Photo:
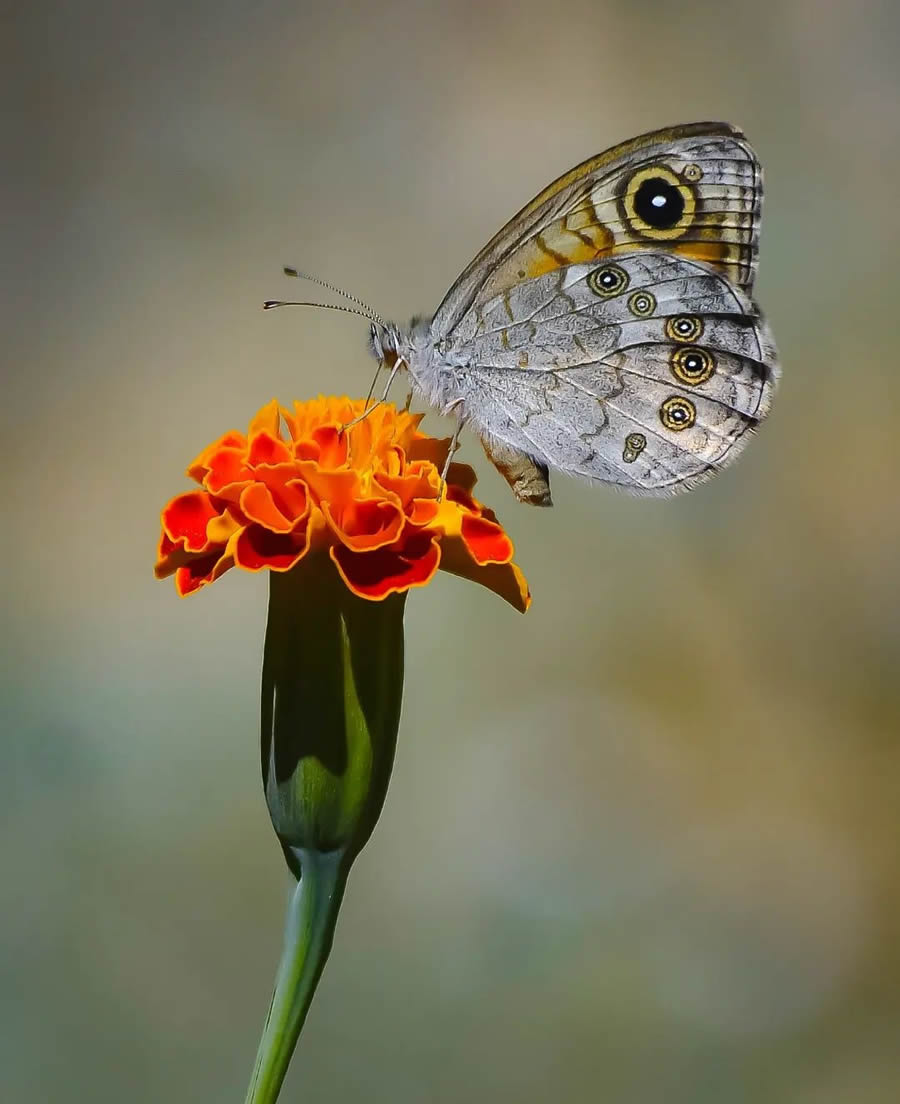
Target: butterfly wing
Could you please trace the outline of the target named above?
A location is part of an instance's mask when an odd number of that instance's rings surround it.
[[[694,123],[651,132],[621,144],[575,167],[544,190],[500,231],[458,278],[436,313],[431,327],[441,352],[467,351],[470,343],[480,344],[489,328],[490,311],[500,312],[508,323],[523,302],[547,293],[541,280],[580,264],[650,252],[702,263],[707,278],[721,277],[716,289],[725,294],[734,287],[750,294],[756,270],[762,196],[762,171],[755,154],[738,129],[726,123]],[[551,503],[546,463],[566,468],[527,440],[519,448],[500,433],[483,438],[486,451],[521,500],[544,505]],[[672,344],[659,343],[652,326],[643,345],[605,352],[592,371],[603,378],[632,365],[631,381],[617,401],[642,418],[638,400],[656,401],[659,378],[640,383],[635,363],[665,376],[663,364]],[[646,444],[654,434],[633,429],[646,440],[632,461],[610,456],[600,471],[596,457],[584,473],[641,490],[663,489],[667,449]],[[695,420],[675,452],[683,461],[670,474],[671,486],[688,485],[738,451],[740,410],[735,410],[718,460],[713,447],[693,450],[703,427]],[[540,403],[540,387],[549,386],[548,402],[559,405],[565,393],[573,411],[581,411],[585,403],[574,396],[580,386],[593,386],[573,374],[567,383],[557,372],[541,380],[534,373],[508,383],[514,395],[538,389],[533,401]],[[759,360],[770,371],[764,382],[770,394],[776,371],[774,347],[762,320],[755,322]],[[757,308],[739,295],[730,308],[735,317],[759,319]],[[596,397],[606,416],[617,419],[612,397]],[[701,416],[715,420],[703,394],[698,409]],[[642,473],[654,457],[657,471],[653,480]],[[489,373],[500,369],[481,363],[472,372]],[[526,353],[537,368],[540,349]],[[522,329],[502,340],[521,341]],[[498,376],[491,376],[495,394],[500,385]],[[707,426],[707,439],[714,439],[714,425]],[[728,371],[730,362],[723,360],[719,373]],[[695,455],[695,463],[687,463],[686,453]],[[591,374],[589,362],[579,370]],[[651,415],[654,433],[660,429]]]
[[[737,455],[768,410],[778,375],[777,354],[767,327],[753,302],[712,265],[667,252],[628,252],[601,264],[573,264],[519,284],[479,307],[477,328],[452,355],[464,364],[465,417],[481,437],[490,456],[496,450],[508,463],[517,457],[530,457],[538,473],[546,466],[619,485],[637,493],[658,494],[686,488],[716,472]]]
[[[436,335],[450,337],[460,327],[457,343],[478,324],[477,315],[483,305],[521,283],[573,263],[585,263],[642,249],[664,250],[709,264],[742,289],[751,291],[756,266],[763,181],[759,162],[740,130],[726,123],[696,123],[651,132],[610,149],[567,172],[528,204],[491,240],[455,282],[436,313],[432,326]]]

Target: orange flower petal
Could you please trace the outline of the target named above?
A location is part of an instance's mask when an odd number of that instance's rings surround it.
[[[335,507],[323,502],[322,510],[336,536],[349,548],[358,551],[374,550],[396,542],[401,534],[405,521],[403,512],[398,505],[385,499],[353,499],[345,504]]]
[[[466,546],[476,563],[481,564],[493,563],[506,564],[512,559],[514,549],[512,542],[501,526],[485,517],[476,517],[465,514],[462,519],[461,534]]]
[[[229,446],[220,449],[209,457],[209,469],[204,481],[207,490],[215,494],[232,484],[243,484],[250,481],[255,477],[247,465],[244,449]]]
[[[209,469],[209,458],[223,448],[233,448],[242,449],[246,444],[246,439],[241,433],[232,430],[225,434],[207,447],[192,461],[187,470],[187,475],[202,484],[205,476]]]
[[[470,493],[478,479],[474,469],[468,464],[454,462],[450,464],[447,475],[448,486],[457,486]]]
[[[335,469],[343,466],[347,463],[348,449],[347,433],[342,433],[337,426],[328,425],[315,428],[312,435],[319,449],[318,460],[320,466],[329,469]]]
[[[298,461],[296,465],[299,477],[303,480],[316,500],[325,503],[335,502],[340,503],[360,496],[360,476],[356,470],[330,471],[321,471],[315,461]]]
[[[446,460],[450,444],[450,438],[435,438],[421,434],[416,434],[407,447],[407,457],[409,461],[424,460],[441,471]]]
[[[171,541],[167,541],[168,547],[164,547],[162,542],[157,560],[154,566],[154,574],[157,579],[163,579],[172,575],[180,568],[199,558],[196,553],[190,553],[185,551],[183,544],[174,545]]]
[[[275,465],[260,465],[255,470],[257,480],[268,488],[272,494],[275,504],[282,514],[294,521],[304,515],[308,511],[309,498],[305,484],[298,476],[298,464],[293,460]]]
[[[414,466],[410,465],[411,472],[401,475],[384,474],[380,473],[375,476],[375,482],[389,492],[396,495],[404,509],[416,498],[434,498],[439,488],[439,480],[433,480],[435,469],[429,465],[418,463]]]
[[[441,549],[428,533],[416,530],[402,544],[361,553],[354,552],[342,545],[334,545],[329,552],[341,577],[351,591],[363,597],[377,600],[406,589],[426,585],[436,572],[441,560]]]
[[[236,513],[233,507],[228,507],[221,514],[210,520],[207,526],[207,537],[210,543],[225,545],[234,534],[246,525],[246,518]]]
[[[460,507],[468,513],[480,516],[484,513],[484,509],[471,495],[467,489],[460,485],[448,482],[446,493],[446,500]]]
[[[267,486],[261,483],[252,483],[243,489],[240,498],[240,509],[250,521],[274,532],[290,532],[293,526],[292,520],[287,518],[276,506],[272,493]]]
[[[293,458],[290,449],[279,439],[266,432],[261,432],[252,438],[250,446],[248,462],[252,468],[262,464],[273,465],[289,461]]]
[[[280,406],[277,400],[273,399],[258,411],[249,424],[248,435],[251,441],[259,434],[265,434],[276,439],[280,436],[279,432],[281,416]]]
[[[486,587],[491,590],[521,612],[526,612],[531,603],[531,593],[524,575],[515,563],[498,564],[494,563],[479,565],[474,561],[461,537],[444,537],[441,542],[441,569]]]
[[[219,512],[209,495],[202,491],[186,492],[174,498],[165,508],[162,513],[162,523],[165,534],[174,542],[182,542],[186,550],[192,552],[202,552],[208,547],[207,525]]]
[[[250,571],[258,571],[266,567],[279,571],[290,570],[306,553],[309,546],[309,538],[305,522],[299,530],[286,533],[275,533],[258,525],[250,525],[241,532],[234,543],[234,561],[236,565]]]
[[[287,411],[272,400],[252,419],[247,436],[231,430],[201,451],[187,471],[205,489],[175,497],[164,511],[155,573],[160,577],[174,574],[179,594],[193,593],[236,564],[247,570],[290,570],[311,550],[327,550],[339,573],[353,592],[373,600],[429,582],[439,566],[493,588],[520,610],[530,601],[526,581],[511,560],[514,546],[492,513],[471,495],[476,476],[468,465],[449,464],[445,488],[439,475],[448,455],[449,440],[434,440],[419,432],[421,417],[383,403],[366,411],[364,401],[321,396]],[[350,426],[364,411],[366,417]]]
[[[436,500],[422,498],[413,500],[407,509],[407,518],[411,523],[418,526],[431,525],[440,514],[440,505]]]
[[[200,589],[204,586],[214,581],[233,565],[234,561],[230,554],[224,554],[220,551],[214,554],[195,558],[185,565],[178,568],[175,574],[175,582],[177,593],[183,597]]]

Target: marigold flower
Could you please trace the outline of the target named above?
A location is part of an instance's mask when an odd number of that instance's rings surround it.
[[[273,400],[256,413],[246,434],[231,430],[201,452],[186,471],[203,489],[179,494],[162,510],[162,533],[155,572],[159,579],[174,574],[177,592],[184,597],[217,579],[233,565],[251,571],[288,572],[304,559],[326,551],[341,579],[354,594],[373,601],[429,583],[439,568],[485,585],[523,612],[531,601],[525,577],[512,561],[514,546],[493,513],[470,495],[477,477],[469,466],[451,462],[442,496],[440,476],[450,443],[418,432],[421,417],[383,403],[346,431],[341,428],[364,412],[364,401],[322,396],[307,402],[295,402],[292,413]]]
[[[260,696],[260,757],[263,787],[271,821],[296,886],[288,916],[284,949],[246,1100],[248,1104],[274,1104],[329,952],[348,872],[373,831],[385,800],[397,741],[404,682],[404,607],[409,589],[426,585],[440,568],[483,584],[523,612],[531,602],[526,580],[512,560],[514,547],[492,512],[472,497],[475,475],[469,466],[450,463],[445,487],[441,478],[450,444],[418,432],[420,417],[382,403],[367,412],[363,401],[322,397],[287,410],[273,400],[254,416],[246,434],[232,430],[203,450],[187,470],[201,488],[178,495],[164,508],[156,576],[174,576],[179,595],[194,593],[235,565],[249,571],[271,570]]]

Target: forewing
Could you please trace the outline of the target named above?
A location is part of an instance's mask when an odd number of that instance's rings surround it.
[[[475,331],[453,350],[453,360],[469,363],[464,371],[467,416],[490,450],[492,440],[563,471],[616,484],[639,493],[661,493],[690,486],[720,469],[738,454],[769,408],[778,375],[777,355],[767,327],[754,303],[711,266],[666,253],[632,253],[600,265],[573,265],[531,280],[485,304]]]
[[[697,123],[652,132],[615,147],[579,165],[553,183],[521,211],[491,240],[460,276],[437,311],[432,326],[436,337],[451,337],[490,301],[526,281],[571,265],[648,249],[671,251],[674,255],[703,261],[745,290],[751,290],[756,267],[762,194],[761,169],[753,151],[738,129],[725,123]]]

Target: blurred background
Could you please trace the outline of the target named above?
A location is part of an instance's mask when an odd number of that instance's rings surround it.
[[[470,437],[461,454],[481,471],[480,496],[498,509],[531,582],[535,604],[524,621],[493,595],[446,576],[409,600],[407,689],[396,766],[382,821],[352,875],[332,954],[283,1095],[286,1101],[566,1101],[865,1104],[900,1098],[900,800],[900,575],[898,314],[900,235],[900,9],[886,0],[650,3],[565,0],[438,3],[80,2],[5,7],[3,229],[4,441],[13,519],[6,533],[0,860],[0,1098],[7,1102],[242,1101],[279,956],[289,878],[269,825],[258,776],[258,688],[267,580],[238,572],[186,602],[152,576],[160,506],[188,485],[182,469],[201,447],[270,400],[368,390],[365,322],[326,312],[261,312],[263,299],[297,293],[280,268],[293,263],[347,287],[396,320],[433,310],[460,269],[513,212],[573,163],[637,132],[688,119],[725,118],[745,128],[766,167],[768,185],[758,295],[780,344],[785,378],[771,418],[738,466],[692,495],[656,503],[557,478],[552,512],[519,507]]]

